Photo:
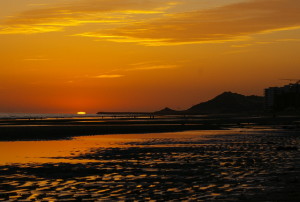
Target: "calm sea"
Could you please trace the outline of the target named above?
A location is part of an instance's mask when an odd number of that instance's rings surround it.
[[[122,118],[122,117],[126,118],[133,117],[143,118],[147,118],[150,116],[146,114],[142,114],[138,113],[139,114],[132,113],[128,114],[126,113],[106,114],[108,113],[102,114],[87,114],[83,115],[73,114],[55,114],[53,113],[49,114],[29,113],[0,113],[0,119],[23,119],[34,118],[38,119],[51,118],[68,118],[87,117],[96,117],[113,118],[118,117]]]
[[[22,119],[20,118],[65,118],[82,117],[96,117],[100,115],[95,114],[78,115],[76,114],[44,114],[26,113],[0,113],[0,118],[14,119],[18,118]]]

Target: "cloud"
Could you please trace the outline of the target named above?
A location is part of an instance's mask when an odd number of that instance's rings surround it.
[[[98,32],[88,32],[80,34],[78,36],[93,37],[104,40],[118,42],[133,42],[148,45],[166,45],[179,44],[202,43],[217,43],[229,41],[240,41],[249,39],[249,35],[260,33],[267,33],[285,30],[300,29],[300,0],[250,0],[242,2],[206,10],[199,10],[191,12],[179,13],[166,15],[166,17],[146,22],[138,22],[131,25],[121,27],[113,29],[102,30]]]
[[[129,23],[133,22],[132,16],[146,14],[144,15],[158,14],[162,14],[167,5],[172,6],[169,0],[79,0],[79,1],[52,6],[48,5],[47,7],[33,9],[7,19],[4,24],[0,24],[0,34],[29,34],[51,32],[63,31],[65,27],[77,26],[94,23],[99,24]]]
[[[167,9],[174,7],[181,7],[178,3],[196,5],[202,5],[204,1],[164,0],[78,0],[72,2],[38,7],[9,18],[2,24],[0,24],[0,34],[30,34],[65,31],[66,27],[71,27],[92,24],[97,24],[98,31],[92,30],[96,27],[84,27],[86,31],[81,33],[71,33],[72,36],[76,36],[96,38],[101,40],[125,43],[135,43],[152,46],[190,44],[199,43],[221,43],[231,41],[245,41],[251,38],[252,34],[266,34],[285,30],[300,29],[300,0],[249,0],[237,3],[228,4],[221,6],[204,10],[201,6],[195,6],[194,10],[189,12],[175,13],[166,13]]]
[[[128,69],[127,70],[127,71],[131,71],[144,70],[150,70],[165,69],[171,69],[179,67],[176,65],[152,65],[150,66],[141,66]]]
[[[98,79],[103,79],[118,78],[126,76],[126,75],[128,72],[137,71],[154,70],[165,69],[171,69],[179,67],[178,65],[163,65],[153,64],[153,62],[141,62],[143,63],[131,64],[132,68],[128,68],[126,69],[122,68],[110,70],[110,71],[103,74],[101,74],[97,76],[92,76],[86,75],[85,77],[89,78]],[[114,72],[116,73],[111,73]]]
[[[300,42],[300,38],[287,38],[285,39],[279,39],[275,41],[282,42]]]
[[[117,78],[124,77],[124,75],[120,75],[116,74],[117,75],[101,75],[95,76],[92,78]]]

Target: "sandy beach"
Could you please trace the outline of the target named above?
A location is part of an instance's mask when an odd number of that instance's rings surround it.
[[[55,118],[41,119],[37,118],[25,119],[0,119],[0,141],[33,140],[44,140],[67,139],[78,136],[90,135],[119,134],[155,133],[164,132],[171,132],[193,130],[217,130],[238,127],[271,126],[269,127],[280,128],[284,127],[291,128],[300,128],[300,117],[290,116],[273,117],[271,116],[241,116],[224,115],[220,116],[171,116],[141,117],[134,118],[124,117],[105,117],[59,118]]]
[[[300,202],[300,0],[14,0],[0,0],[0,202],[69,202],[73,201],[130,202],[208,202],[212,201],[227,202]]]
[[[58,157],[52,157],[56,161],[45,163],[22,163],[4,164],[0,166],[0,201],[142,201],[181,201],[185,200],[198,201],[298,201],[300,197],[299,192],[300,184],[299,131],[292,129],[276,129],[272,126],[248,126],[233,129],[221,130],[195,130],[179,132],[126,135],[105,135],[113,140],[119,140],[124,137],[121,141],[111,146],[94,146],[84,151],[79,149],[76,153]],[[103,142],[103,136],[95,136],[95,141]],[[86,142],[87,137],[83,137],[79,141]],[[74,162],[63,162],[67,159]]]

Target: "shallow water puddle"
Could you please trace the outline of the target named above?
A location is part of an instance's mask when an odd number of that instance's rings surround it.
[[[98,199],[110,201],[128,200],[153,201],[170,201],[174,200],[183,201],[191,200],[210,201],[274,201],[267,198],[277,193],[289,199],[294,199],[296,187],[300,184],[297,180],[299,173],[299,150],[283,151],[277,149],[286,145],[298,147],[299,143],[299,136],[294,134],[276,134],[271,131],[262,133],[256,132],[238,132],[227,130],[229,131],[192,131],[177,133],[143,134],[137,135],[116,135],[81,137],[68,141],[58,141],[62,147],[58,148],[53,148],[54,141],[49,141],[44,144],[51,142],[52,148],[45,149],[51,151],[46,157],[41,154],[33,156],[27,156],[23,159],[30,159],[29,163],[14,162],[14,164],[0,165],[0,177],[2,181],[0,185],[0,201],[31,200],[85,201],[94,201]],[[47,160],[51,163],[38,163]],[[72,163],[65,163],[65,159]],[[50,158],[57,156],[61,158]]]
[[[102,148],[119,147],[130,147],[131,143],[143,145],[164,144],[168,143],[171,144],[178,141],[188,140],[190,142],[204,138],[204,136],[220,134],[229,134],[233,133],[227,130],[225,131],[192,131],[180,132],[164,133],[142,134],[133,134],[111,135],[105,135],[87,136],[77,137],[70,140],[40,141],[24,141],[4,142],[0,142],[0,164],[23,163],[48,163],[71,162],[75,163],[86,162],[94,162],[91,160],[79,160],[81,159],[72,160],[65,158],[52,158],[55,157],[63,157],[76,156],[80,154],[89,151],[93,148],[97,148],[102,147]]]

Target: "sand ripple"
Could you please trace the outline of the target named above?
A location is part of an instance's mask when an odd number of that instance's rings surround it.
[[[188,200],[193,201],[275,201],[299,201],[300,175],[300,159],[299,150],[300,136],[296,133],[268,133],[256,134],[216,135],[204,140],[191,140],[155,139],[142,142],[130,142],[127,147],[115,148],[98,148],[71,158],[80,159],[89,159],[98,161],[84,164],[56,163],[42,164],[10,165],[0,166],[0,201],[109,201],[113,200],[124,201],[165,201],[169,200],[176,201]]]

